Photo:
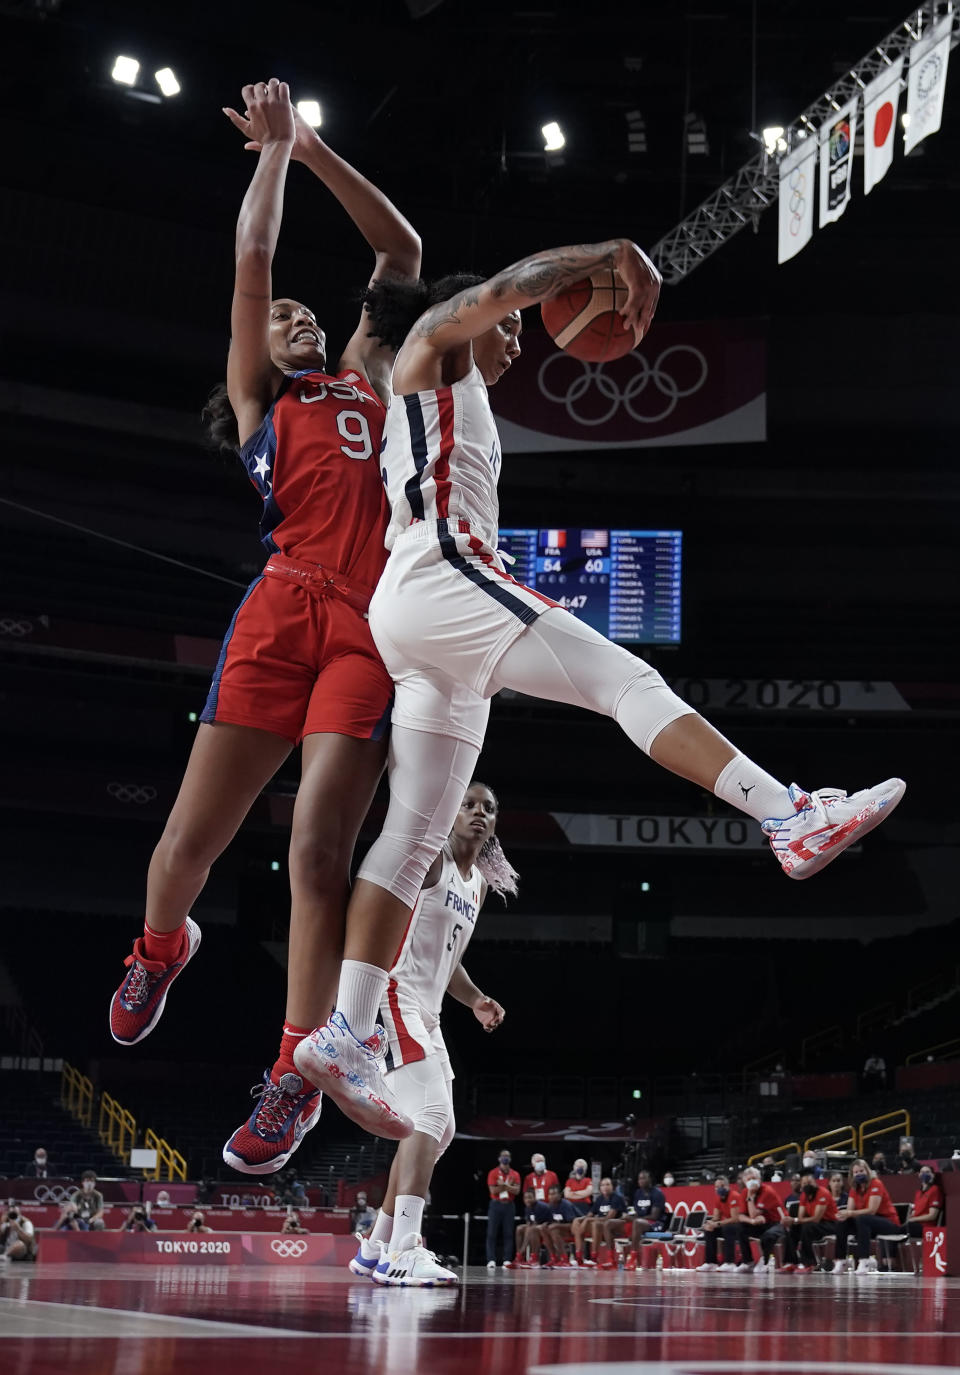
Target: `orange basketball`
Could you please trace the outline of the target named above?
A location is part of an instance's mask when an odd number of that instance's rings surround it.
[[[634,335],[625,325],[618,311],[627,300],[627,288],[613,268],[598,268],[588,277],[572,285],[564,293],[541,304],[541,314],[545,328],[560,348],[578,359],[594,362],[616,359],[628,353],[634,346]]]

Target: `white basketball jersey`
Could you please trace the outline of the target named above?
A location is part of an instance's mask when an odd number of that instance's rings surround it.
[[[492,549],[496,548],[499,512],[497,486],[501,464],[500,443],[485,384],[475,364],[465,378],[449,387],[391,398],[384,429],[381,453],[381,472],[393,513],[384,542],[391,550],[398,535],[415,523],[448,521],[450,533],[471,533]]]
[[[438,1025],[441,1006],[448,983],[474,931],[480,905],[481,877],[476,865],[465,880],[446,845],[441,853],[442,865],[438,882],[432,887],[421,890],[389,977],[387,995],[389,1003],[416,1004],[428,1031]]]

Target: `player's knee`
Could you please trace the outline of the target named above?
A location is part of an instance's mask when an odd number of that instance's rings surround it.
[[[438,1160],[448,1148],[453,1139],[455,1132],[455,1118],[453,1112],[449,1110],[443,1133],[438,1144],[436,1159]]]
[[[198,828],[188,828],[171,821],[167,825],[162,836],[155,849],[152,864],[157,865],[169,876],[195,875],[205,873],[219,856],[222,850],[219,839]]]
[[[343,894],[349,875],[349,856],[338,842],[337,837],[323,833],[306,832],[292,835],[289,850],[289,872],[291,887],[301,895],[320,897],[333,893]]]

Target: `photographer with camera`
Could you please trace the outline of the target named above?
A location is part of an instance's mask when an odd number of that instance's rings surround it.
[[[121,1231],[138,1232],[153,1231],[157,1229],[157,1223],[150,1217],[148,1205],[142,1204],[135,1204],[130,1210],[120,1229]]]
[[[17,1203],[11,1203],[0,1218],[0,1262],[35,1260],[37,1253],[37,1243],[33,1221],[23,1216]]]
[[[89,1168],[81,1175],[81,1188],[73,1196],[72,1200],[76,1206],[79,1230],[101,1230],[105,1229],[104,1212],[104,1199],[102,1193],[96,1188],[97,1178],[95,1171]]]
[[[205,1224],[205,1216],[201,1209],[195,1209],[192,1214],[185,1229],[187,1233],[210,1233],[214,1230],[209,1226]]]
[[[72,1230],[77,1231],[82,1230],[78,1216],[77,1205],[72,1197],[63,1200],[59,1217],[54,1230]]]

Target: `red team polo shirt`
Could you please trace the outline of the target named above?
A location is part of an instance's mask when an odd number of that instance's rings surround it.
[[[849,1197],[848,1206],[859,1211],[868,1208],[870,1199],[876,1196],[880,1196],[880,1203],[875,1215],[886,1219],[899,1226],[899,1218],[885,1186],[878,1177],[869,1181],[867,1187],[862,1193],[855,1188],[851,1189]]]
[[[725,1200],[716,1195],[714,1209],[721,1223],[732,1221],[732,1208],[736,1207],[741,1215],[745,1215],[746,1209],[741,1192],[731,1187]]]
[[[552,1186],[559,1186],[558,1176],[551,1170],[545,1170],[542,1175],[535,1172],[528,1173],[523,1182],[523,1191],[533,1188],[537,1201],[546,1201],[548,1189]]]
[[[821,1204],[825,1205],[825,1210],[821,1218],[821,1222],[832,1222],[836,1220],[837,1212],[836,1201],[828,1187],[821,1184],[817,1187],[817,1192],[813,1199],[808,1199],[806,1195],[801,1192],[800,1199],[800,1207],[808,1217],[812,1217]]]
[[[754,1205],[762,1215],[765,1222],[770,1225],[779,1222],[781,1217],[781,1207],[779,1195],[770,1185],[763,1183],[753,1197]],[[743,1201],[739,1206],[742,1220],[750,1221],[746,1201],[750,1196],[748,1191],[744,1191]]]
[[[488,1172],[487,1183],[491,1199],[497,1201],[512,1202],[514,1197],[506,1188],[506,1184],[520,1184],[520,1177],[518,1172],[511,1168],[505,1175],[498,1165]]]
[[[914,1197],[911,1218],[924,1215],[935,1205],[939,1208],[937,1222],[941,1221],[944,1203],[943,1194],[940,1186],[934,1183],[926,1190],[918,1190]]]
[[[588,1176],[584,1176],[580,1178],[573,1176],[569,1176],[564,1187],[564,1197],[566,1189],[577,1192],[587,1189],[589,1190],[589,1196],[583,1199],[569,1200],[574,1203],[574,1206],[587,1205],[592,1201],[593,1193],[592,1179]]]

